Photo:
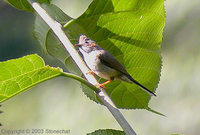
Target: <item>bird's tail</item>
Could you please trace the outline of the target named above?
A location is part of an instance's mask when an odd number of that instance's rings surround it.
[[[128,79],[137,85],[143,90],[149,94],[155,96],[156,96],[156,94],[145,87],[141,84],[135,80],[129,75],[126,75]]]

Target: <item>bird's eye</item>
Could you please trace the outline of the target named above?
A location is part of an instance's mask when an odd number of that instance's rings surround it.
[[[91,39],[87,38],[85,40],[86,42],[90,40]]]
[[[87,42],[91,39],[87,38],[85,39],[85,43],[89,43]]]

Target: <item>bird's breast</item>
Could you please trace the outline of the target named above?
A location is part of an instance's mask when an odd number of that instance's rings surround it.
[[[93,51],[89,53],[85,53],[83,54],[84,60],[87,65],[90,69],[91,70],[100,77],[105,79],[110,80],[111,78],[112,77],[117,76],[115,75],[119,73],[114,69],[111,68],[107,66],[102,63],[101,62],[99,58],[99,56],[102,54],[98,51]]]
[[[97,66],[99,62],[98,57],[97,56],[99,55],[93,52],[91,52],[87,54],[84,56],[84,59],[87,65],[91,70],[95,71]]]

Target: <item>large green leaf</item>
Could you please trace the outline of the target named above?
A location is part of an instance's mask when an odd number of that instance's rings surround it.
[[[0,102],[2,102],[32,87],[42,82],[53,78],[59,76],[64,76],[72,78],[77,80],[85,84],[89,87],[95,90],[97,89],[93,86],[89,84],[82,78],[75,75],[69,73],[65,73],[59,68],[54,68],[49,66],[45,66],[43,59],[37,55],[29,55],[24,57],[3,62],[0,62]]]
[[[161,58],[160,51],[162,39],[163,30],[165,23],[165,19],[164,0],[152,0],[154,1],[145,0],[141,1],[137,0],[93,0],[86,12],[78,18],[65,25],[65,30],[68,35],[70,39],[74,44],[77,43],[74,39],[77,39],[80,34],[84,34],[97,42],[101,46],[117,58],[126,68],[133,78],[142,84],[149,89],[153,91],[157,88],[160,76],[161,64]],[[144,108],[149,110],[148,103],[150,99],[149,95],[143,91],[136,85],[118,81],[114,81],[107,85],[106,90],[112,99],[119,108]],[[46,39],[46,46],[51,46],[49,49],[53,50],[55,44],[51,42],[58,44],[58,42],[51,32],[48,32]],[[96,96],[93,91],[87,88],[83,87],[83,91],[94,101],[98,102]],[[61,53],[57,53],[58,56],[54,55],[59,58],[65,58],[61,60],[65,62],[69,70],[72,64],[67,64],[68,58],[66,54]]]
[[[89,135],[124,135],[126,134],[122,131],[110,129],[105,129],[103,130],[101,129],[94,132],[86,134]]]
[[[48,66],[45,66],[43,61],[39,56],[35,55],[30,55],[22,58],[11,60],[5,62],[1,62],[0,65],[0,102],[1,102],[35,85],[46,80],[53,78],[56,76],[61,75],[62,73],[61,69],[57,68],[52,68]]]
[[[161,62],[160,47],[161,47],[162,37],[165,20],[164,0],[155,0],[151,1],[147,0],[139,1],[141,0],[100,0],[94,0],[89,7],[85,13],[77,19],[67,25],[66,30],[71,37],[76,37],[80,34],[85,34],[89,37],[97,42],[101,46],[108,51],[118,59],[126,68],[133,78],[154,92],[160,79]],[[149,95],[143,91],[136,85],[118,81],[114,81],[106,86],[106,90],[109,95],[117,106],[117,107],[122,108],[148,108],[148,103],[150,99]],[[90,97],[94,95],[88,96]]]
[[[18,9],[22,10],[31,11],[35,11],[33,9],[27,0],[6,0],[9,4]],[[48,3],[48,4],[53,0],[37,0],[41,3]]]

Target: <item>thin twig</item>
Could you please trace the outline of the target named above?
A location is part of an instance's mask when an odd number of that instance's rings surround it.
[[[79,68],[85,77],[88,81],[90,83],[93,85],[99,84],[95,77],[91,74],[88,74],[90,70],[88,68],[85,64],[80,56],[68,38],[62,29],[62,26],[52,18],[48,15],[48,14],[41,6],[37,1],[38,0],[28,0],[31,5],[35,10],[41,17],[49,26],[60,41],[62,43],[66,50]],[[96,92],[98,96],[111,113],[122,128],[127,135],[136,135],[136,134],[124,117],[121,112],[117,109],[112,101],[107,94],[103,88],[101,88],[100,87],[99,92]]]

